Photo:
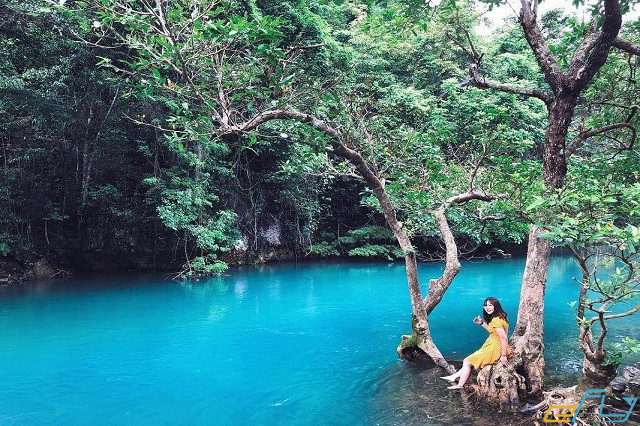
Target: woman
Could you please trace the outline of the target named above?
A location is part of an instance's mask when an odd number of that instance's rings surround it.
[[[493,364],[499,361],[504,365],[508,365],[508,356],[511,352],[508,344],[507,335],[508,329],[507,314],[502,308],[499,301],[493,297],[489,297],[484,301],[483,314],[484,319],[478,316],[473,320],[476,324],[480,325],[490,333],[488,338],[480,349],[464,359],[462,368],[456,373],[442,378],[454,384],[447,389],[461,389],[468,379],[471,371],[471,366],[477,369],[479,369],[486,365]],[[459,378],[459,382],[455,385],[455,380]]]

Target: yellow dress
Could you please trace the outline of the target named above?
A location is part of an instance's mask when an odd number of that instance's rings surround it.
[[[494,328],[502,328],[507,335],[508,329],[508,323],[503,319],[499,317],[494,317],[488,325],[489,329],[489,336],[486,340],[481,348],[467,357],[470,363],[477,369],[479,369],[486,365],[492,364],[497,362],[501,355],[501,344],[500,339]],[[507,355],[510,355],[511,351],[509,347],[507,347]]]

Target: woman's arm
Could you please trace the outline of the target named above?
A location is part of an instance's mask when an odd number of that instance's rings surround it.
[[[480,316],[478,316],[474,318],[474,323],[478,325],[480,325],[484,328],[489,332],[490,332],[490,328],[489,327]]]
[[[501,346],[501,352],[500,361],[504,366],[508,365],[507,352],[508,345],[508,341],[507,336],[503,328],[499,327],[495,327],[496,334],[497,334],[500,340]]]

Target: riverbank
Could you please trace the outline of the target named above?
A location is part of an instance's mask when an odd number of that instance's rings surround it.
[[[34,254],[25,255],[18,259],[8,256],[0,256],[0,286],[13,285],[38,280],[56,278],[63,279],[78,275],[83,276],[111,274],[165,273],[174,277],[180,269],[182,259],[163,253],[150,255],[146,250],[141,256],[129,251],[117,253],[104,253],[100,252],[79,254],[57,255],[52,259]],[[389,263],[388,259],[381,257],[357,257],[342,253],[330,256],[324,256],[312,251],[302,252],[286,247],[280,248],[273,247],[259,252],[252,252],[236,250],[223,254],[220,258],[232,268],[245,266],[286,262],[321,262],[329,260],[337,262],[352,262],[367,261]],[[493,244],[480,247],[468,254],[461,256],[461,260],[507,258],[526,255],[526,243],[521,244]],[[418,258],[424,262],[439,262],[443,255],[434,249],[432,253],[425,253]]]

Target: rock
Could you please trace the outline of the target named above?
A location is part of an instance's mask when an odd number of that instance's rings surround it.
[[[639,377],[640,377],[640,367],[638,366],[640,363],[637,364],[633,366],[627,367],[623,370],[622,376],[628,381]]]
[[[619,392],[623,392],[625,391],[627,382],[626,381],[619,378],[615,378],[610,384],[611,388],[615,391]]]
[[[17,261],[13,259],[6,256],[0,256],[0,283],[4,286],[12,285],[12,284],[20,282],[24,279],[24,269],[22,265]]]
[[[410,346],[402,349],[402,355],[399,354],[401,358],[409,362],[422,365],[426,367],[435,367],[436,365],[434,362],[426,353],[416,346]]]
[[[627,367],[623,370],[622,374],[611,382],[611,388],[617,395],[626,398],[635,398],[640,396],[640,362],[632,366]],[[626,413],[628,409],[628,404],[622,401],[618,398],[611,399],[611,404],[618,409]],[[640,423],[640,415],[636,404],[636,408],[632,412],[628,422],[632,424],[636,424]]]
[[[272,248],[265,249],[261,252],[257,259],[258,263],[265,263],[277,261],[282,261],[291,260],[296,258],[295,254],[292,250],[284,248]]]
[[[35,263],[28,271],[27,274],[31,274],[37,279],[44,279],[53,277],[55,274],[55,270],[51,266],[48,261],[44,258],[42,258]]]
[[[622,375],[615,378],[611,383],[612,389],[617,393],[627,397],[632,396],[636,397],[640,395],[640,362],[632,366],[627,367],[623,370]]]
[[[7,278],[10,282],[12,276],[16,276],[24,273],[24,268],[20,264],[20,263],[13,259],[4,256],[0,256],[0,277]]]

